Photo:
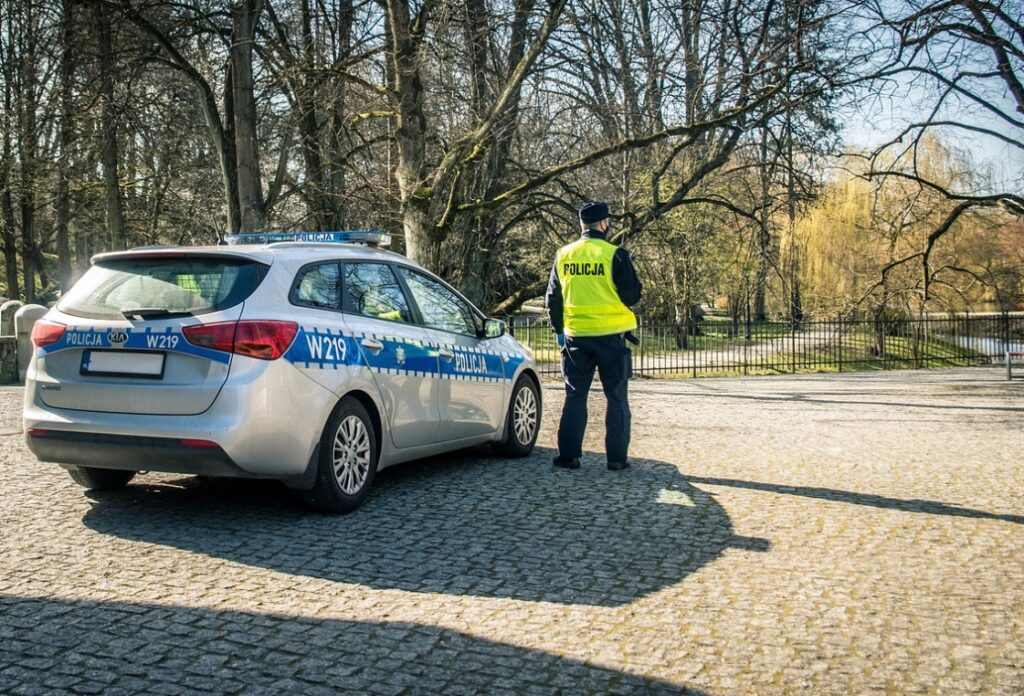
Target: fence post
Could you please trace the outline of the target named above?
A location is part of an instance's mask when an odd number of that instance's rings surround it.
[[[962,358],[965,365],[968,361],[968,351],[973,352],[974,350],[974,343],[971,335],[972,331],[972,325],[969,310],[965,310],[964,319],[964,328],[966,339],[966,346]]]
[[[737,336],[738,340],[742,340],[743,348],[743,373],[746,377],[749,373],[748,367],[749,355],[749,341],[745,331],[742,337]],[[738,329],[736,334],[739,334]]]
[[[1001,322],[1003,330],[1003,350],[1004,354],[1010,350],[1010,322],[1008,313],[1004,310],[1001,317]]]
[[[838,321],[838,358],[839,372],[843,373],[843,340],[845,333],[845,321],[841,316]]]
[[[705,354],[705,350],[699,350],[695,347],[691,347],[689,353],[691,363],[692,375],[693,378],[697,378],[697,366],[698,356]]]
[[[791,353],[790,360],[792,373],[796,374],[797,369],[796,350],[796,328],[790,321],[791,339]]]
[[[638,372],[644,375],[645,352],[646,336],[644,330],[644,321],[641,316],[638,320],[638,330],[640,343],[639,347],[640,351],[640,364]]]

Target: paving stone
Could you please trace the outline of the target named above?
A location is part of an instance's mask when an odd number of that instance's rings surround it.
[[[544,387],[545,415],[536,452],[522,460],[501,460],[478,448],[384,470],[362,509],[340,518],[307,513],[292,492],[271,481],[208,481],[177,475],[143,474],[123,491],[86,493],[57,466],[36,462],[20,436],[0,437],[0,687],[4,693],[234,693],[525,694],[985,694],[1019,696],[1024,689],[1024,603],[1024,456],[1024,382],[1007,382],[999,370],[982,369],[688,381],[636,380],[631,386],[634,468],[610,473],[603,460],[603,397],[595,391],[581,470],[553,470],[550,461],[562,395],[558,384]],[[0,386],[0,431],[19,429],[22,389]]]

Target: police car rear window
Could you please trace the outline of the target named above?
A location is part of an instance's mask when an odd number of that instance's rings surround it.
[[[253,293],[267,274],[269,266],[252,260],[218,257],[179,256],[175,257],[107,259],[94,265],[65,295],[57,304],[58,310],[74,316],[105,319],[122,319],[128,316],[143,319],[202,314],[226,309],[242,302]]]

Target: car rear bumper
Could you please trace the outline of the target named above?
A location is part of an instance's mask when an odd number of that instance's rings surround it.
[[[202,414],[178,416],[96,412],[48,407],[38,398],[37,383],[28,375],[23,422],[29,447],[39,459],[74,466],[257,478],[293,479],[304,475],[327,418],[338,397],[282,361],[267,362],[248,359],[250,369],[236,356],[231,375],[211,407]],[[217,447],[192,447],[181,444],[183,440],[206,440]],[[35,438],[27,433],[42,430],[47,433]]]
[[[31,452],[41,461],[58,463],[66,465],[137,471],[142,463],[148,471],[231,477],[251,477],[252,474],[239,467],[218,445],[202,446],[190,445],[179,439],[131,436],[67,431],[45,431],[35,429],[26,433],[26,442]]]

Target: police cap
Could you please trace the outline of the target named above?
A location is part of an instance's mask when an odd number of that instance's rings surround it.
[[[592,201],[584,204],[579,210],[579,217],[581,222],[585,224],[596,223],[609,217],[609,210],[607,204],[602,201]]]

